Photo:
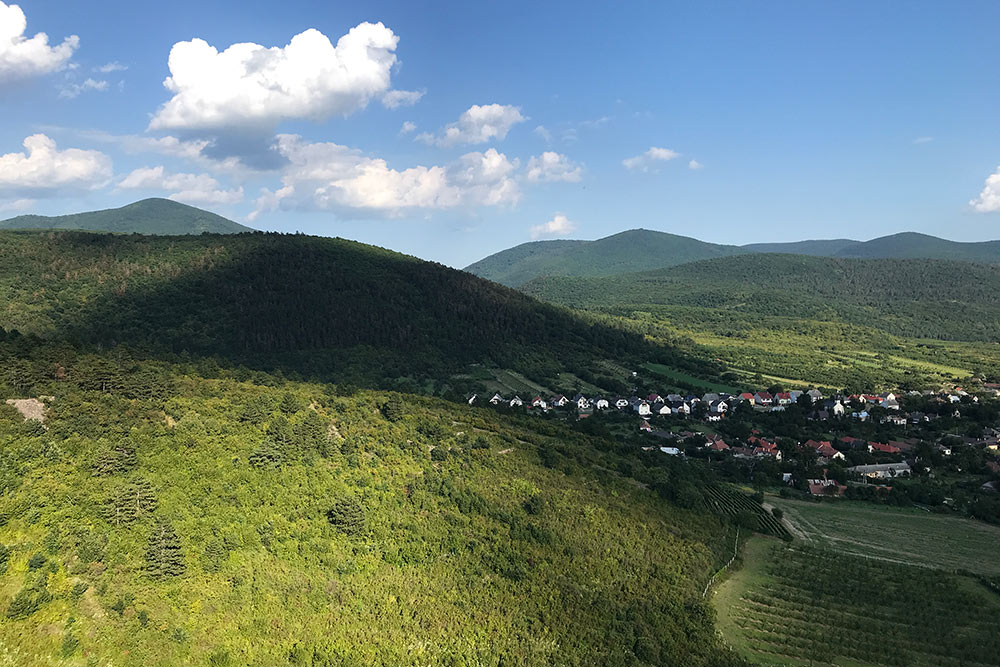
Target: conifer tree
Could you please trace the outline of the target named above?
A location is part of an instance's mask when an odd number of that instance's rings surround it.
[[[166,520],[161,518],[156,521],[150,534],[149,541],[146,553],[147,571],[151,576],[158,578],[181,575],[184,571],[184,561],[179,537],[171,524]]]
[[[290,392],[285,392],[280,403],[279,408],[284,414],[291,415],[302,409],[302,403]]]
[[[402,401],[398,396],[394,396],[388,400],[382,409],[383,414],[388,421],[393,422],[398,422],[404,417],[404,406]]]
[[[332,525],[342,532],[349,535],[354,535],[360,533],[364,527],[365,519],[364,511],[360,504],[352,498],[345,497],[337,500],[327,514],[328,519]]]

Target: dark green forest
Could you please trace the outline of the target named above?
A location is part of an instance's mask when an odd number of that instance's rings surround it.
[[[207,233],[230,234],[252,231],[249,227],[241,225],[211,212],[170,200],[157,198],[143,200],[118,208],[57,216],[23,215],[0,221],[0,230],[50,229],[99,231],[123,234],[182,235]]]
[[[668,347],[652,344],[636,334],[532,299],[518,292],[447,267],[350,241],[278,234],[207,235],[179,237],[126,236],[72,232],[0,232],[0,289],[9,299],[0,313],[0,327],[47,338],[113,346],[122,342],[156,354],[213,356],[222,363],[368,386],[415,388],[431,383],[442,391],[447,379],[474,363],[513,369],[545,382],[566,370],[589,373],[599,359],[624,362],[657,361],[711,374],[719,368]]]

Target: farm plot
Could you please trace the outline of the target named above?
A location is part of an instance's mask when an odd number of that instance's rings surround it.
[[[748,543],[744,567],[721,585],[714,600],[719,613],[719,627],[728,642],[749,658],[765,663],[861,665],[1000,665],[1000,636],[995,618],[1000,611],[1000,599],[974,579],[933,570],[838,553],[822,548],[785,544],[757,536]]]
[[[791,526],[795,535],[813,546],[826,546],[840,552],[947,570],[963,570],[989,576],[1000,575],[1000,528],[972,520],[926,512],[918,509],[885,507],[867,503],[843,501],[814,503],[769,497],[768,502],[783,510],[785,519]]]
[[[745,523],[744,527],[763,533],[784,538],[791,536],[783,524],[760,505],[747,495],[728,485],[718,484],[706,488],[705,496],[712,510],[729,518],[736,519],[738,523]]]

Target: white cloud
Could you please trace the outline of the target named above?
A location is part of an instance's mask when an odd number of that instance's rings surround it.
[[[520,196],[516,181],[511,177],[519,164],[494,150],[468,153],[449,166],[417,166],[399,171],[389,167],[385,160],[364,156],[360,151],[332,143],[307,143],[296,135],[278,135],[276,148],[289,162],[282,176],[282,187],[276,191],[264,190],[251,217],[255,219],[263,211],[300,209],[346,211],[349,215],[392,217],[417,209],[443,209],[461,206],[496,206],[516,204]]]
[[[406,107],[415,105],[424,95],[425,91],[390,90],[383,95],[381,100],[383,105],[390,109],[395,109],[401,107]]]
[[[413,132],[417,128],[416,124],[410,121],[404,121],[399,131],[399,135],[404,135]]]
[[[575,223],[562,214],[555,214],[553,219],[543,224],[531,227],[530,232],[531,238],[536,240],[545,237],[566,236],[575,231],[577,227]]]
[[[681,155],[677,152],[666,148],[651,147],[645,153],[632,157],[624,159],[622,163],[626,168],[632,170],[639,169],[643,171],[648,171],[651,165],[656,162],[673,160]]]
[[[547,151],[538,156],[531,157],[528,163],[526,178],[532,182],[552,182],[556,181],[569,182],[579,182],[582,178],[582,167],[574,163],[565,156],[556,152]]]
[[[127,175],[117,186],[119,190],[151,190],[174,191],[168,197],[169,199],[193,204],[234,204],[243,200],[244,194],[242,187],[229,190],[223,189],[217,180],[208,174],[168,173],[162,165],[150,168],[139,168]]]
[[[108,183],[112,175],[112,162],[108,156],[98,151],[75,149],[58,150],[55,141],[43,134],[36,134],[26,138],[23,143],[26,152],[0,155],[0,191],[27,192],[42,194],[52,194],[61,190],[92,190],[102,187]]]
[[[429,133],[418,135],[417,139],[429,144],[435,144],[441,146],[452,146],[460,144],[471,144],[484,143],[494,139],[503,140],[513,125],[528,120],[521,113],[520,108],[512,105],[488,104],[490,105],[474,105],[461,114],[457,122],[449,124],[438,137]]]
[[[547,143],[550,143],[552,139],[552,135],[550,131],[542,125],[539,125],[532,131],[541,138]]]
[[[234,127],[269,128],[284,119],[324,119],[335,114],[348,115],[366,107],[369,101],[388,93],[398,37],[384,25],[365,22],[353,28],[333,45],[327,36],[312,28],[293,37],[287,46],[269,48],[253,43],[234,44],[221,52],[201,39],[176,43],[171,50],[168,63],[171,74],[163,83],[174,96],[157,111],[150,124],[151,129],[219,130]]]
[[[107,63],[102,66],[94,68],[95,72],[103,73],[105,74],[120,71],[124,71],[128,69],[128,66],[122,64],[116,61]]]
[[[95,80],[91,78],[87,78],[83,83],[72,83],[67,85],[60,90],[59,97],[71,99],[76,97],[85,92],[94,91],[103,92],[107,90],[109,85],[107,81],[103,80]]]
[[[5,212],[10,211],[21,213],[30,209],[34,206],[36,200],[23,198],[13,200],[0,202],[0,210]]]
[[[932,142],[935,138],[928,136],[922,136],[914,139],[913,142],[915,144],[923,144]]]
[[[47,34],[40,32],[29,38],[24,35],[27,25],[25,14],[18,5],[0,2],[0,81],[19,79],[53,72],[65,68],[79,44],[78,36],[69,36],[58,46],[49,46]]]
[[[978,212],[996,212],[1000,211],[1000,166],[994,173],[987,177],[984,188],[978,197],[968,203]]]
[[[696,160],[693,159],[688,162],[688,168],[691,170],[697,170],[701,169],[705,166]]]

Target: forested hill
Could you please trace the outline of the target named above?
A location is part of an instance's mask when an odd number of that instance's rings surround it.
[[[640,229],[627,231],[594,241],[560,240],[526,243],[490,256],[467,267],[467,271],[502,284],[518,287],[535,279],[553,276],[606,276],[655,270],[714,258],[759,253],[781,253],[840,258],[942,259],[1000,265],[1000,241],[971,242],[967,243],[951,241],[923,234],[908,232],[877,238],[865,242],[847,239],[813,240],[778,243],[758,243],[739,246],[713,244],[682,236]]]
[[[594,241],[569,241],[563,240],[531,242],[494,254],[467,267],[466,271],[502,284],[516,287],[540,276],[604,276],[662,268],[687,262],[742,253],[738,247],[708,243],[684,236],[636,228]]]
[[[165,235],[181,235],[206,233],[227,234],[236,234],[253,230],[216,214],[166,199],[150,198],[119,208],[59,216],[24,215],[0,221],[0,229],[57,229]]]
[[[474,362],[518,370],[540,379],[553,379],[561,370],[590,368],[597,359],[660,359],[670,364],[675,358],[668,349],[645,342],[640,336],[589,321],[560,307],[545,304],[516,291],[451,268],[352,241],[296,235],[257,234],[168,237],[125,236],[76,232],[1,232],[0,237],[0,327],[55,339],[70,339],[107,346],[122,343],[164,352],[219,356],[235,363],[297,371],[312,377],[368,382],[396,378],[444,378]]]
[[[696,262],[657,271],[597,279],[546,277],[522,286],[524,292],[549,301],[586,309],[632,309],[650,305],[690,306],[766,316],[779,316],[818,320],[835,320],[878,328],[894,334],[914,337],[978,341],[999,341],[1000,332],[1000,267],[944,260],[842,259],[776,254],[759,254]]]

